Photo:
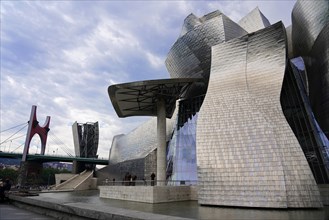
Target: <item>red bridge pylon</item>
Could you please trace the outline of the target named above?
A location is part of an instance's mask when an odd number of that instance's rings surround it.
[[[47,116],[45,122],[43,126],[40,126],[38,120],[37,122],[36,112],[37,106],[33,105],[31,111],[30,119],[28,123],[28,127],[24,149],[22,159],[22,161],[26,161],[27,154],[29,153],[30,143],[32,139],[35,134],[38,134],[41,140],[41,155],[44,155],[46,146],[48,131],[49,133],[50,116]]]

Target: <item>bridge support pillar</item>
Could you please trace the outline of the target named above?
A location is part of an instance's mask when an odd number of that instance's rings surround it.
[[[32,161],[22,161],[20,164],[19,174],[18,177],[17,181],[19,186],[21,187],[28,186],[39,185],[39,183],[41,179],[41,175],[43,166],[42,162]]]
[[[75,174],[77,174],[83,172],[85,170],[95,170],[96,165],[94,164],[90,164],[85,162],[73,161],[72,173]]]
[[[73,161],[72,172],[74,174],[78,174],[84,171],[85,169],[84,163],[82,162],[77,161]]]

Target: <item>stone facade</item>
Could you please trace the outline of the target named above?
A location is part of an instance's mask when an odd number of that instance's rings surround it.
[[[126,187],[118,186],[99,186],[100,192],[100,197],[105,198],[125,200],[132,201],[150,203],[158,203],[178,201],[187,201],[196,199],[196,195],[197,189],[195,186],[124,186]]]

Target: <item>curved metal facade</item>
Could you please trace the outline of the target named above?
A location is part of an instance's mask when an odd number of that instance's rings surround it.
[[[146,157],[146,156],[157,148],[157,118],[152,118],[129,133],[125,135],[118,135],[113,138],[112,144],[110,152],[109,164],[114,164],[130,160],[142,158]],[[173,119],[167,119],[167,135],[166,140],[169,140],[173,131],[173,127],[176,117],[171,118]]]
[[[329,183],[329,171],[327,167],[329,164],[329,154],[326,152],[329,147],[326,147],[326,141],[322,137],[324,134],[317,124],[312,111],[307,92],[307,82],[306,71],[303,59],[300,57],[293,59],[288,62],[282,86],[281,97],[280,99],[283,112],[290,126],[298,140],[311,169],[315,179],[318,184],[324,184]]]
[[[312,65],[308,69],[309,90],[309,94],[312,108],[315,116],[321,128],[329,140],[329,20],[327,25],[323,28],[314,44],[314,45],[310,54],[312,58]]]
[[[206,86],[196,86],[180,100],[177,117],[167,121],[167,141],[170,141],[167,153],[167,180],[196,180],[196,169],[198,173],[199,204],[237,206],[283,208],[299,208],[322,207],[319,191],[316,183],[328,183],[329,150],[328,142],[323,133],[329,136],[329,90],[328,1],[297,1],[292,17],[292,27],[286,30],[281,22],[268,27],[269,23],[257,7],[239,22],[242,27],[232,21],[220,12],[216,11],[199,18],[191,13],[185,20],[179,37],[169,52],[165,64],[172,78],[203,78],[206,82]],[[109,162],[113,164],[145,157],[156,148],[156,119],[145,123],[128,134],[116,136],[113,140]],[[299,55],[305,55],[305,65],[302,61],[286,59]]]
[[[284,25],[280,22],[249,35],[214,46],[212,50],[211,73],[207,93],[199,114],[196,134],[199,190],[199,204],[215,205],[265,207],[321,207],[322,205],[318,189],[309,166],[297,140],[282,112],[280,101],[280,94],[284,76],[286,59],[286,37]]]
[[[254,8],[249,14],[242,18],[238,23],[241,27],[245,29],[248,33],[251,33],[259,30],[269,26],[271,25],[267,18],[262,14],[258,7]]]
[[[292,34],[294,55],[295,57],[300,56],[307,56],[311,49],[316,39],[323,28],[327,24],[329,20],[329,0],[303,1],[299,0],[296,3],[292,12]]]
[[[219,43],[220,43],[248,33],[246,31],[219,11],[216,11],[199,18],[192,14],[185,19],[181,34],[170,50],[168,54],[165,62],[167,69],[170,74],[171,78],[203,78],[208,80],[210,71],[211,47]],[[205,88],[202,92],[205,93]]]
[[[329,18],[329,0],[319,0],[317,1],[297,1],[292,13],[292,37],[294,56],[304,56],[306,59],[307,77],[309,89],[309,97],[312,109],[319,125],[329,139],[329,60],[329,42],[328,32]]]

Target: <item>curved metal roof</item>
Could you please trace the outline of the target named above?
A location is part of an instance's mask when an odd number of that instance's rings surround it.
[[[175,107],[176,100],[180,98],[189,88],[192,84],[197,83],[204,83],[203,78],[177,78],[173,79],[168,79],[150,80],[133,82],[120,84],[112,85],[108,87],[108,92],[113,106],[116,112],[119,117],[140,116],[157,116],[157,101],[160,97],[165,100],[166,108],[166,117],[171,118],[174,111]]]

